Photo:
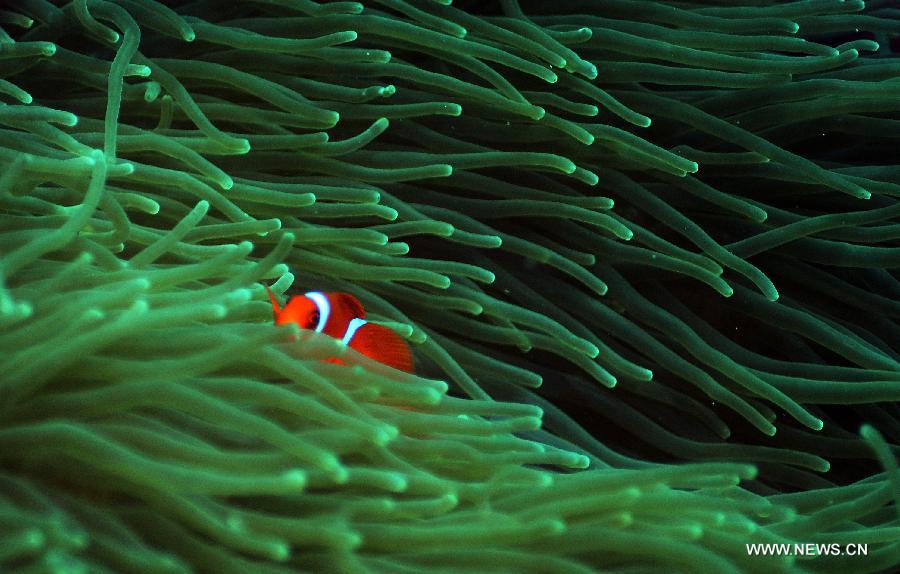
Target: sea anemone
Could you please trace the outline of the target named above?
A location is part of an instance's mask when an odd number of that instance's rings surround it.
[[[625,0],[485,3],[443,0],[310,1],[22,0],[0,16],[0,569],[28,572],[609,572],[894,571],[900,564],[900,351],[900,230],[898,13],[889,2],[851,0],[663,2]],[[279,294],[312,289],[350,292],[414,347],[417,375],[395,371],[315,332],[274,326],[262,282]]]

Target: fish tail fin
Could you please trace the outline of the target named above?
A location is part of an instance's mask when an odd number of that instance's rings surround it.
[[[387,327],[371,323],[367,323],[357,331],[350,343],[350,347],[373,359],[396,369],[410,373],[414,373],[413,355],[407,342],[394,331]]]

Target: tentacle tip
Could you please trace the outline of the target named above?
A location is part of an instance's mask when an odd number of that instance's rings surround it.
[[[336,484],[341,485],[346,484],[349,480],[349,471],[344,467],[338,464],[327,470]]]
[[[862,437],[867,440],[875,440],[880,438],[880,433],[870,424],[866,423],[861,426],[859,432]]]
[[[377,431],[374,438],[375,445],[384,446],[386,445],[399,436],[399,430],[396,426],[390,425],[386,425]]]
[[[228,313],[228,310],[226,306],[219,304],[215,304],[210,306],[209,311],[209,318],[214,319],[222,319],[226,317]]]
[[[542,419],[538,417],[534,416],[524,417],[523,424],[524,430],[537,430],[541,428],[542,424]]]
[[[43,547],[46,541],[46,537],[40,530],[35,528],[27,531],[24,540],[25,546],[30,549],[37,549]]]
[[[16,306],[12,313],[15,316],[24,319],[31,317],[34,311],[33,307],[30,303],[26,302],[19,302]]]
[[[548,531],[549,529],[548,535],[560,535],[566,532],[567,529],[566,524],[563,520],[558,519],[550,520]]]
[[[290,546],[283,542],[276,542],[271,545],[269,556],[273,561],[280,562],[286,562],[291,556]]]
[[[303,489],[306,485],[307,480],[306,477],[306,473],[301,469],[291,469],[293,470],[286,471],[283,476],[284,481],[289,484],[292,488]]]
[[[363,536],[356,532],[350,532],[345,535],[343,542],[341,545],[344,549],[353,550],[359,547],[363,544]]]
[[[96,308],[89,308],[81,313],[81,317],[85,320],[91,322],[98,322],[106,318],[106,313],[102,309]]]
[[[148,302],[144,299],[137,299],[132,305],[129,310],[131,312],[135,314],[143,314],[149,311],[150,306]]]
[[[752,464],[747,464],[742,467],[739,473],[739,479],[745,481],[754,480],[758,477],[759,473],[759,469],[756,465]]]
[[[574,456],[572,461],[571,468],[586,469],[590,467],[590,460],[588,456],[578,454]]]
[[[252,299],[252,290],[247,288],[239,288],[227,294],[225,300],[229,307],[239,305],[247,302]]]
[[[436,405],[442,401],[443,395],[442,393],[435,389],[427,389],[424,394],[423,398],[423,402],[429,405]]]

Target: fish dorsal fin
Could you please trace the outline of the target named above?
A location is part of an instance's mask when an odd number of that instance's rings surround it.
[[[277,299],[275,295],[267,285],[263,285],[267,292],[272,305],[273,311],[273,315],[276,320],[281,311],[281,309],[278,303]]]
[[[360,301],[354,296],[348,293],[340,292],[329,292],[327,294],[333,306],[340,309],[348,316],[348,320],[354,318],[359,318],[364,319],[366,316],[366,312]]]

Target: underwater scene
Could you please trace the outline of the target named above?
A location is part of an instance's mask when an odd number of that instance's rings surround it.
[[[900,572],[900,8],[898,0],[185,0],[0,0],[0,573],[684,574]]]

